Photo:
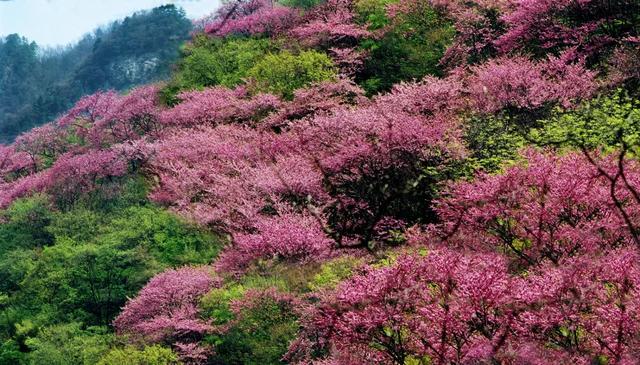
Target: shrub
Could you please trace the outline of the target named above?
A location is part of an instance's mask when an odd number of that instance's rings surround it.
[[[296,55],[288,51],[283,51],[279,53],[271,53],[266,56],[248,71],[247,75],[252,78],[255,83],[252,87],[254,91],[271,93],[281,95],[287,99],[292,99],[294,90],[311,85],[309,84],[333,79],[337,77],[336,70],[330,58],[325,54],[315,51],[303,51]]]
[[[198,306],[201,297],[219,283],[212,278],[210,270],[206,267],[196,268],[184,267],[176,270],[168,270],[156,276],[141,290],[136,298],[130,300],[114,322],[115,331],[121,335],[129,335],[134,340],[176,346],[181,358],[187,360],[201,361],[206,359],[208,348],[202,346],[197,342],[206,334],[212,330],[212,326],[205,320],[201,319]]]
[[[518,159],[518,151],[526,145],[526,140],[522,134],[523,132],[506,116],[478,116],[467,119],[465,127],[465,138],[470,154],[467,161],[473,173],[481,169],[487,172],[493,172],[498,171],[504,164]]]
[[[179,64],[172,80],[163,91],[163,96],[168,104],[172,105],[179,102],[177,96],[180,91],[199,89],[206,87],[219,85],[231,88],[241,84],[248,75],[249,70],[265,57],[268,52],[276,50],[274,46],[268,39],[238,38],[223,39],[198,36],[194,38],[193,43],[185,47],[183,59]]]
[[[130,346],[113,349],[103,357],[100,360],[97,364],[100,365],[179,365],[178,357],[171,349],[156,345],[151,345],[140,349]]]
[[[572,111],[556,110],[548,120],[541,121],[541,127],[531,132],[532,139],[538,144],[565,147],[596,149],[600,149],[606,152],[611,152],[620,147],[633,148],[637,157],[640,144],[640,101],[630,97],[621,90],[611,95],[604,95],[590,101],[585,102],[578,108]]]
[[[50,223],[52,218],[51,204],[47,195],[36,195],[29,198],[20,199],[16,201],[4,211],[0,213],[4,222],[0,226],[0,255],[13,249],[20,248],[27,248],[42,247],[53,243],[53,237],[46,229]]]
[[[250,290],[244,294],[244,298],[232,302],[232,308],[235,318],[223,335],[216,339],[216,354],[215,359],[225,364],[234,365],[274,365],[284,363],[280,360],[286,352],[290,341],[295,337],[298,327],[295,309],[296,302],[292,296],[280,293],[273,289],[261,290]]]
[[[453,40],[454,30],[451,23],[441,14],[433,8],[429,6],[427,1],[417,1],[407,11],[397,14],[390,20],[385,12],[390,1],[382,1],[358,1],[356,5],[361,15],[373,28],[384,27],[384,36],[379,39],[370,39],[362,42],[361,46],[368,51],[369,57],[365,60],[363,70],[358,74],[356,79],[370,95],[383,91],[389,91],[394,84],[403,81],[418,80],[427,75],[441,75],[441,70],[439,64],[447,46]]]
[[[97,363],[103,354],[107,352],[114,338],[113,334],[109,334],[107,327],[94,327],[85,329],[78,323],[71,323],[42,328],[36,337],[27,339],[26,343],[31,351],[27,356],[29,364],[74,365],[93,365]]]
[[[194,225],[187,222],[171,213],[152,207],[134,207],[126,209],[109,222],[103,234],[95,238],[97,242],[109,244],[117,244],[123,247],[145,249],[160,263],[167,266],[180,266],[186,264],[206,264],[216,256],[221,246],[220,238]]]

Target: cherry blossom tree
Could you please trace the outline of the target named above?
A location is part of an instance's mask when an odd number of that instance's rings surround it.
[[[515,58],[498,58],[481,65],[472,67],[472,74],[467,81],[475,109],[485,113],[493,113],[503,109],[522,110],[535,110],[547,105],[559,104],[566,108],[572,106],[578,101],[590,97],[596,91],[595,73],[587,70],[579,64],[567,64],[556,58],[550,58],[544,62],[535,62],[523,57]]]
[[[295,99],[265,121],[270,128],[252,128],[235,124],[177,131],[168,134],[163,140],[149,146],[150,161],[148,169],[158,177],[159,184],[152,195],[153,199],[197,220],[245,238],[268,226],[277,227],[270,214],[283,218],[275,207],[283,204],[297,209],[303,222],[306,214],[318,221],[320,228],[334,243],[319,245],[341,248],[372,248],[381,243],[379,232],[404,226],[403,220],[414,222],[425,218],[435,185],[443,176],[423,173],[429,166],[442,168],[462,154],[455,113],[463,107],[452,101],[452,106],[445,106],[445,100],[461,95],[456,83],[428,80],[423,83],[402,86],[393,93],[357,108],[350,107],[348,98],[359,98],[358,90],[344,83],[319,85],[307,91],[300,91]],[[217,105],[227,103],[221,99],[203,96],[202,108],[188,105],[175,111],[194,113],[212,118],[210,123],[224,123],[226,109],[216,118]],[[267,243],[263,251],[238,248],[247,255],[288,256],[283,248],[274,252],[271,245]],[[316,245],[309,242],[292,242],[291,251],[299,250],[295,245]],[[324,101],[308,95],[311,91],[327,96]],[[270,242],[268,237],[254,238],[251,242]],[[210,93],[222,93],[222,89],[212,89]],[[415,208],[405,209],[410,200]],[[183,120],[193,120],[193,113]],[[315,249],[304,251],[311,256]],[[182,120],[178,115],[172,120]],[[243,116],[237,111],[234,116]]]
[[[282,34],[299,22],[299,18],[300,10],[280,5],[273,1],[269,0],[236,0],[223,5],[217,12],[213,19],[204,28],[205,32],[214,36],[223,37],[229,35],[261,35],[273,36]]]
[[[606,248],[612,248],[622,245],[635,245],[634,236],[640,216],[633,193],[620,178],[612,188],[611,182],[579,152],[560,156],[531,150],[527,152],[527,165],[510,167],[504,174],[480,176],[476,181],[453,184],[445,198],[438,202],[436,210],[443,221],[441,232],[450,244],[483,250],[504,250],[520,265],[531,266],[547,260],[557,263],[564,257],[580,254],[594,254]],[[636,189],[640,182],[639,167],[634,161],[627,161],[625,170],[627,181]],[[609,158],[601,161],[603,172],[617,171],[617,162]],[[621,205],[616,205],[612,194]]]
[[[177,96],[182,102],[174,107],[163,112],[160,117],[161,124],[169,126],[176,125],[181,126],[204,125],[213,125],[229,123],[241,123],[248,124],[258,121],[280,107],[281,103],[279,98],[270,94],[260,94],[251,98],[243,87],[232,90],[222,87],[217,87],[198,91],[184,92]]]
[[[639,9],[637,2],[624,0],[607,2],[592,0],[578,2],[566,0],[556,1],[538,0],[516,2],[514,10],[506,13],[502,17],[507,27],[507,31],[496,40],[496,46],[503,52],[511,52],[524,49],[529,50],[535,55],[555,54],[566,60],[577,60],[584,57],[595,56],[605,48],[617,44],[623,37],[637,35],[637,20],[634,16]]]
[[[506,262],[497,255],[468,255],[448,250],[435,250],[427,253],[425,257],[402,257],[392,266],[379,269],[372,268],[340,285],[335,293],[327,294],[320,304],[311,307],[302,321],[304,330],[298,340],[292,344],[288,357],[295,362],[311,358],[316,354],[329,353],[339,363],[353,364],[359,363],[404,364],[411,360],[418,361],[429,358],[433,364],[455,364],[486,360],[501,350],[509,333],[509,321],[504,317],[510,317],[508,305],[513,284],[506,271]]]
[[[355,41],[371,36],[371,34],[366,28],[366,26],[361,25],[356,22],[356,15],[353,8],[354,2],[347,0],[330,0],[315,7],[306,13],[301,24],[290,30],[290,34],[304,44],[308,46],[322,47],[327,49],[332,47],[343,48],[347,46],[356,46]]]
[[[21,152],[28,155],[35,170],[39,170],[43,169],[52,163],[58,157],[63,153],[67,151],[72,147],[68,140],[69,135],[65,129],[58,126],[53,123],[49,123],[33,129],[19,136],[14,143],[13,146],[16,152]]]
[[[122,335],[128,335],[133,339],[174,346],[184,359],[192,363],[203,363],[206,359],[207,349],[198,346],[197,341],[208,332],[212,330],[212,326],[198,316],[198,302],[200,297],[219,284],[213,277],[209,268],[205,267],[197,268],[185,267],[180,269],[166,271],[152,278],[149,282],[140,292],[138,296],[127,303],[122,312],[114,321],[116,332]]]

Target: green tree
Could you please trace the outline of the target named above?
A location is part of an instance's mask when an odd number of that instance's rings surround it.
[[[356,5],[362,21],[368,23],[374,29],[381,28],[385,26],[389,29],[381,39],[375,40],[364,40],[361,46],[370,53],[363,70],[357,77],[357,81],[370,94],[388,90],[396,83],[407,80],[420,79],[427,75],[441,75],[441,69],[439,63],[448,45],[452,42],[455,31],[450,21],[425,3],[416,2],[415,6],[407,14],[400,14],[392,20],[386,17],[385,6],[396,1],[385,0],[359,0]]]
[[[42,247],[53,243],[53,236],[45,229],[51,222],[52,214],[50,204],[47,196],[43,195],[37,195],[30,198],[22,199],[15,202],[5,211],[0,212],[4,223],[0,225],[0,255],[17,248],[27,248]]]
[[[483,170],[489,172],[497,172],[506,162],[518,159],[518,151],[526,145],[526,139],[523,135],[523,131],[515,127],[515,123],[511,123],[507,117],[503,116],[490,116],[486,117],[474,116],[467,119],[465,125],[465,139],[470,152],[469,157],[462,168],[468,170],[462,173],[468,176],[478,170]]]
[[[179,364],[177,355],[170,349],[156,345],[145,347],[141,350],[134,347],[128,346],[121,349],[117,348],[113,349],[96,364],[101,365],[175,365]]]
[[[244,303],[239,311],[233,313],[225,310],[224,301],[235,299],[237,292],[224,293],[220,291],[213,293],[208,299],[209,308],[215,310],[209,313],[221,316],[216,320],[235,318],[229,322],[230,327],[223,335],[213,336],[208,340],[214,343],[215,349],[215,360],[221,363],[231,365],[270,365],[283,364],[282,358],[288,350],[289,344],[295,337],[299,326],[291,302],[278,294],[272,294],[268,288],[266,293],[257,294],[253,293],[248,295],[258,295],[248,303]]]
[[[605,152],[610,152],[623,146],[630,149],[633,154],[637,157],[640,152],[640,100],[631,97],[623,91],[620,90],[608,95],[602,95],[590,101],[584,102],[578,109],[566,111],[558,108],[550,118],[539,122],[540,127],[533,129],[530,133],[531,140],[540,145],[550,145],[563,148],[577,148],[600,149]]]
[[[170,84],[164,89],[163,94],[168,104],[174,104],[178,102],[176,96],[180,91],[198,89],[205,87],[219,85],[231,88],[242,83],[247,76],[248,71],[268,53],[277,49],[270,40],[249,38],[231,38],[223,39],[207,37],[203,34],[194,38],[193,42],[185,47],[183,51],[183,57],[177,66],[177,70]]]
[[[257,92],[267,92],[282,96],[288,99],[291,99],[295,90],[309,85],[316,82],[334,79],[337,77],[337,72],[331,59],[325,54],[317,51],[310,50],[308,51],[303,51],[296,55],[288,51],[284,51],[267,55],[250,70],[248,72],[248,76],[252,78],[254,83],[253,90]]]
[[[109,333],[108,327],[92,327],[83,329],[81,323],[69,323],[43,328],[39,331],[37,336],[27,339],[26,343],[31,351],[27,357],[27,363],[34,365],[95,365],[109,349],[114,340],[114,335]]]

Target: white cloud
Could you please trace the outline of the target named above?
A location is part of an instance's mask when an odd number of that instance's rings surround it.
[[[219,0],[178,0],[174,1],[162,0],[16,0],[10,1],[0,0],[0,36],[17,33],[44,46],[64,45],[76,41],[83,35],[98,27],[124,17],[138,10],[148,9],[169,3],[173,3],[184,8],[189,18],[198,18],[213,12],[219,4]]]

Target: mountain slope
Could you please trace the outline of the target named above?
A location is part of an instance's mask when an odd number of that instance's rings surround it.
[[[171,4],[148,11],[139,12],[84,37],[78,44],[59,50],[38,50],[37,45],[12,34],[0,42],[0,66],[4,72],[0,82],[0,131],[1,140],[5,142],[13,140],[18,134],[31,128],[52,120],[59,114],[70,107],[82,96],[100,90],[113,89],[123,91],[135,86],[164,79],[169,76],[170,66],[177,59],[180,46],[188,37],[192,25],[183,12]]]

